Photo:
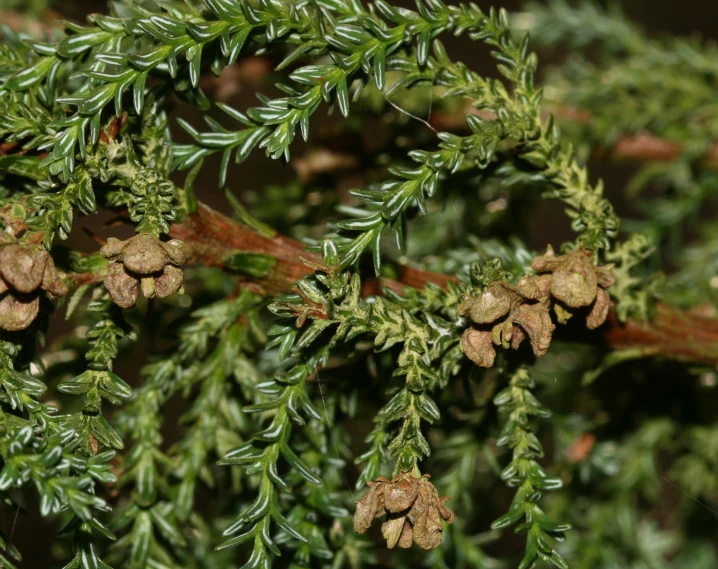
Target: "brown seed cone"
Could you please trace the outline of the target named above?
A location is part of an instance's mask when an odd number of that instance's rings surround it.
[[[182,242],[175,240],[165,243],[149,233],[141,233],[123,241],[112,238],[108,239],[107,244],[100,249],[100,254],[110,260],[121,261],[129,271],[141,277],[153,275],[162,271],[166,265],[182,265],[185,261]]]
[[[0,273],[9,287],[23,294],[31,293],[41,286],[45,269],[49,256],[47,251],[37,247],[22,246],[17,244],[10,244],[0,247]]]
[[[511,297],[509,293],[502,285],[502,283],[493,283],[489,288],[477,297],[465,297],[459,307],[459,314],[469,316],[473,322],[480,324],[487,324],[495,321],[509,311],[511,306]]]
[[[357,510],[354,517],[354,528],[359,533],[365,533],[369,528],[373,520],[384,515],[388,515],[381,527],[382,534],[390,549],[395,547],[408,548],[415,542],[424,549],[432,549],[440,544],[443,536],[442,519],[450,523],[455,519],[453,513],[446,508],[444,503],[448,498],[439,498],[437,491],[426,475],[419,478],[410,473],[403,473],[390,481],[381,478],[375,483],[370,483],[370,489],[357,504]]]
[[[183,282],[183,272],[178,266],[185,262],[182,242],[175,240],[165,243],[149,233],[141,233],[125,241],[110,238],[105,246],[99,252],[111,262],[105,280],[105,284],[114,302],[125,309],[135,304],[140,288],[146,298],[166,298],[181,289]]]
[[[119,306],[123,308],[128,308],[133,307],[139,294],[138,280],[126,272],[122,262],[110,262],[107,274],[104,280],[104,283],[113,301]]]
[[[68,292],[68,288],[64,279],[65,275],[57,270],[51,256],[48,255],[48,259],[45,268],[41,288],[56,297],[65,296]]]
[[[538,357],[544,356],[550,345],[555,326],[551,320],[550,314],[547,307],[541,303],[533,304],[522,304],[512,309],[511,317],[513,321],[521,327],[529,337],[534,354]]]
[[[177,267],[170,265],[166,265],[161,275],[154,278],[155,293],[160,298],[165,298],[175,293],[182,287],[183,281],[183,271]]]
[[[586,320],[588,329],[595,329],[597,328],[606,321],[611,305],[610,297],[607,291],[599,287],[597,296],[591,311]]]
[[[35,319],[39,312],[39,298],[37,294],[33,295],[20,295],[13,292],[8,292],[0,301],[0,328],[11,332],[26,329]]]
[[[492,335],[490,331],[481,331],[473,328],[469,328],[464,331],[461,340],[461,348],[465,355],[476,364],[483,367],[491,367],[495,361],[496,353],[492,339]]]

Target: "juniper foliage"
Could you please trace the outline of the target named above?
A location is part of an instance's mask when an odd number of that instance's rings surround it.
[[[37,1],[1,28],[0,67],[0,496],[8,517],[27,506],[42,533],[54,532],[53,565],[67,569],[435,567],[711,568],[716,566],[717,455],[715,414],[718,352],[718,234],[707,216],[716,188],[716,47],[695,38],[653,39],[616,10],[585,1],[552,0],[511,16],[502,8],[419,0],[413,10],[381,0],[130,0],[113,2],[81,23],[45,18],[49,6]],[[541,198],[560,201],[573,234],[564,244],[526,231]],[[293,180],[252,194],[241,174],[264,152],[265,164],[289,163]],[[640,158],[626,189],[608,188],[589,173],[590,159]],[[448,52],[442,40],[449,33],[492,55],[496,68],[476,71]],[[221,90],[237,81],[252,88],[270,73],[277,82],[257,90],[258,104],[240,109]],[[216,198],[203,177],[214,167],[233,213],[228,217],[202,203]],[[0,534],[0,565],[12,569],[25,566],[12,532]],[[571,55],[539,78],[536,48],[554,49],[570,45]],[[110,220],[89,243],[77,237],[99,211]],[[619,219],[608,196],[631,201],[642,217]],[[370,145],[361,139],[384,118],[385,141]],[[12,0],[1,8],[15,17],[23,7]],[[203,115],[207,126],[192,124],[187,109]],[[334,112],[330,136],[318,117]],[[124,362],[143,360],[137,375]],[[370,528],[378,517],[384,542]]]

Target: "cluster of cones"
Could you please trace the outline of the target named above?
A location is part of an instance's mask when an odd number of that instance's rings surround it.
[[[108,239],[107,244],[101,248],[100,253],[110,261],[104,283],[113,301],[124,309],[134,305],[141,289],[145,297],[150,298],[156,297],[164,298],[178,291],[183,285],[183,274],[179,266],[183,264],[185,259],[181,241],[175,240],[163,242],[148,233],[141,233],[124,241],[113,238]]]
[[[51,256],[42,246],[30,243],[20,243],[7,232],[0,232],[0,328],[9,331],[18,331],[27,328],[35,319],[39,312],[41,291],[56,297],[64,296],[68,291],[64,278],[64,274],[57,270]]]
[[[577,310],[588,309],[586,324],[589,329],[597,328],[606,320],[610,307],[610,299],[606,289],[615,283],[611,265],[595,266],[590,254],[584,251],[574,251],[557,257],[550,246],[545,255],[532,259],[532,267],[538,274],[524,277],[515,285],[500,281],[492,283],[487,289],[477,296],[465,296],[459,307],[459,315],[469,317],[473,324],[464,332],[461,340],[462,350],[472,361],[483,367],[492,367],[496,356],[495,346],[517,349],[523,340],[528,336],[534,354],[539,357],[545,354],[550,344],[555,327],[550,316],[551,306],[560,323],[565,323]]]
[[[452,523],[455,516],[444,504],[448,497],[439,497],[437,490],[428,479],[429,475],[418,477],[411,471],[403,473],[391,480],[381,477],[375,482],[369,482],[370,491],[357,502],[357,508],[354,518],[354,529],[359,533],[365,533],[370,527],[375,519],[386,516],[386,520],[382,523],[381,530],[388,547],[410,548],[414,542],[424,549],[429,550],[439,546],[443,536],[442,520]]]

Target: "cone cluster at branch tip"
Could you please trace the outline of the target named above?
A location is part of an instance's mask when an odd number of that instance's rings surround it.
[[[410,548],[414,542],[426,551],[440,546],[443,535],[442,519],[451,524],[454,520],[454,514],[444,506],[449,497],[439,497],[438,492],[428,479],[429,475],[417,477],[411,472],[403,473],[391,480],[381,477],[375,482],[369,482],[370,490],[357,503],[357,509],[354,516],[354,530],[359,533],[365,533],[376,518],[386,516],[386,520],[382,523],[381,530],[388,548]]]
[[[4,231],[0,236],[0,328],[9,331],[18,331],[27,328],[35,319],[39,312],[41,290],[57,297],[67,295],[68,289],[64,280],[65,275],[57,270],[50,254],[42,246],[26,243],[21,243]]]
[[[599,267],[593,264],[590,253],[580,250],[557,256],[549,245],[545,255],[533,258],[532,267],[540,274],[523,276],[516,285],[501,281],[493,282],[477,296],[465,296],[459,306],[458,313],[471,319],[472,325],[463,333],[461,341],[462,350],[472,361],[483,367],[492,367],[496,356],[495,346],[517,349],[527,335],[534,353],[538,358],[545,354],[550,344],[555,326],[551,319],[549,310],[552,306],[559,323],[565,323],[577,309],[589,307],[587,327],[594,330],[606,320],[610,306],[610,297],[605,289],[615,283],[611,264]]]
[[[163,242],[149,233],[142,233],[124,241],[113,238],[108,239],[107,244],[101,248],[100,253],[110,261],[104,283],[113,301],[124,309],[134,305],[138,297],[140,287],[146,298],[160,297],[165,298],[181,289],[183,282],[183,274],[179,266],[185,262],[182,242],[177,240]]]
[[[550,274],[549,291],[552,297],[560,303],[554,303],[554,308],[560,323],[565,323],[572,314],[572,309],[587,307],[591,308],[586,320],[588,329],[594,329],[605,322],[610,308],[610,298],[606,289],[615,284],[615,278],[612,271],[613,264],[597,266],[592,262],[590,253],[580,250],[557,256],[549,245],[546,254],[532,259],[532,267],[537,273]]]

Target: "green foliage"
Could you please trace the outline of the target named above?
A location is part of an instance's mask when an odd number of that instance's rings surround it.
[[[563,540],[565,532],[572,528],[569,524],[552,521],[538,506],[543,492],[560,489],[564,483],[558,478],[549,476],[535,459],[543,457],[543,447],[531,429],[531,422],[536,418],[548,419],[551,413],[539,403],[530,391],[535,385],[526,367],[522,367],[513,373],[508,387],[498,393],[494,399],[500,413],[508,416],[496,444],[509,446],[514,454],[511,463],[501,471],[501,477],[509,486],[517,488],[515,496],[507,513],[493,522],[492,529],[502,530],[525,519],[516,529],[527,533],[527,539],[525,556],[519,565],[520,569],[532,567],[539,558],[560,568],[569,567],[551,542],[555,539]]]
[[[510,17],[504,9],[419,0],[414,9],[352,0],[171,0],[160,2],[113,2],[82,24],[67,20],[0,31],[0,318],[0,442],[0,500],[9,515],[28,505],[37,528],[62,527],[50,555],[67,569],[224,569],[410,567],[709,568],[715,567],[716,466],[715,388],[718,239],[712,218],[716,184],[716,48],[695,39],[654,39],[612,7],[552,0]],[[648,140],[665,154],[646,153],[623,191],[638,219],[619,218],[612,204],[619,190],[590,175],[587,160],[614,157]],[[484,47],[497,65],[480,73],[448,53],[442,38],[461,35],[467,56]],[[574,235],[541,230],[539,198],[559,199]],[[293,177],[255,192],[250,169],[268,166]],[[25,566],[12,535],[0,534],[0,565],[14,569]],[[572,51],[540,81],[536,47]],[[268,93],[254,107],[221,94],[226,85]],[[233,217],[211,209],[213,169]],[[363,523],[378,517],[392,557]],[[135,237],[117,232],[118,224],[131,225]],[[46,4],[34,2],[27,10],[42,14]],[[275,66],[266,86],[264,63]],[[513,526],[521,541],[504,537]]]

